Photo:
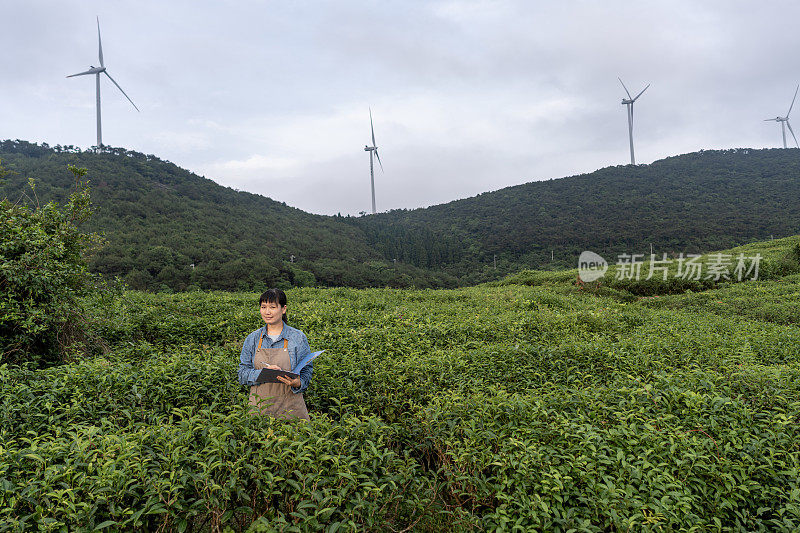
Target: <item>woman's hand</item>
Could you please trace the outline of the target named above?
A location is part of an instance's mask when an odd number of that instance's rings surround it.
[[[290,378],[282,375],[278,375],[277,378],[280,382],[290,386],[294,388],[299,388],[303,385],[299,378]],[[266,365],[266,369],[282,370],[281,366],[275,365]]]
[[[281,382],[294,388],[300,388],[302,384],[300,378],[295,378],[291,379],[285,376],[280,375],[276,377]]]

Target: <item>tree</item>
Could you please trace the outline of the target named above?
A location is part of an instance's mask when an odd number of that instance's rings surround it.
[[[101,242],[97,235],[83,232],[79,226],[91,216],[91,206],[88,182],[83,180],[86,170],[68,166],[75,179],[74,191],[62,207],[52,201],[43,206],[14,203],[5,198],[0,203],[0,362],[18,364],[29,360],[39,367],[61,361],[69,347],[87,339],[79,298],[87,294],[93,285],[94,278],[88,271],[85,254]],[[32,196],[36,198],[35,181],[29,180]]]

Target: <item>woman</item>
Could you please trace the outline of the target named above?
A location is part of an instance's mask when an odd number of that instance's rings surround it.
[[[290,378],[286,376],[278,376],[279,383],[255,383],[260,370],[266,368],[282,370],[291,370],[307,355],[311,353],[307,337],[303,332],[288,325],[286,311],[286,295],[281,289],[269,289],[260,296],[260,314],[266,325],[253,332],[245,339],[241,353],[238,374],[240,385],[250,386],[250,405],[254,406],[253,412],[272,416],[278,418],[291,418],[310,419],[302,393],[308,388],[313,372],[313,362],[306,365],[300,372],[298,378]]]

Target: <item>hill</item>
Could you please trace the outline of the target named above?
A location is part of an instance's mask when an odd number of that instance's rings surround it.
[[[242,290],[270,285],[282,287],[314,285],[340,286],[451,287],[490,281],[524,269],[548,270],[574,267],[582,250],[592,250],[610,259],[620,253],[659,253],[701,252],[732,247],[757,240],[800,234],[800,150],[739,150],[705,151],[672,157],[646,165],[610,167],[588,174],[515,186],[427,208],[394,211],[359,217],[324,216],[307,213],[275,200],[221,186],[156,157],[122,149],[107,149],[103,153],[83,152],[72,147],[41,146],[21,141],[0,142],[0,161],[11,173],[0,185],[0,197],[43,202],[66,198],[71,184],[67,163],[89,168],[95,212],[90,229],[104,232],[109,244],[91,260],[91,268],[108,276],[120,276],[133,288],[153,290],[221,289]],[[265,227],[277,220],[281,228],[279,235],[270,234]],[[36,198],[27,187],[28,177],[36,178]]]
[[[107,149],[102,153],[83,152],[72,147],[47,147],[20,141],[0,142],[0,159],[8,174],[0,183],[0,198],[42,203],[67,199],[73,178],[65,167],[70,164],[88,169],[95,213],[89,223],[91,230],[105,232],[108,243],[90,262],[92,270],[108,276],[121,276],[132,288],[155,290],[217,289],[248,290],[266,285],[283,287],[311,285],[386,286],[456,286],[456,279],[445,274],[429,272],[407,264],[396,265],[384,259],[368,243],[361,229],[341,221],[341,217],[314,215],[269,198],[224,187],[153,156],[122,149]],[[35,194],[28,187],[28,178],[36,179]],[[275,225],[280,229],[277,235],[268,229]]]
[[[656,253],[701,252],[728,248],[753,241],[800,234],[800,149],[733,150],[704,151],[671,157],[646,165],[608,167],[591,173],[554,180],[527,183],[423,209],[395,210],[370,217],[347,220],[364,230],[373,245],[382,250],[385,256],[394,256],[420,266],[436,266],[454,272],[492,263],[496,254],[499,268],[508,271],[524,268],[547,269],[576,266],[579,253],[588,249],[609,257],[622,253],[650,253],[651,243]],[[429,231],[435,238],[450,238],[460,243],[459,253],[445,260],[416,255],[404,236],[409,229]]]

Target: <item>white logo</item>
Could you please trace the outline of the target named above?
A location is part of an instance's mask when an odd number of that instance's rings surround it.
[[[607,262],[599,255],[590,251],[585,251],[580,254],[578,264],[579,278],[584,282],[591,282],[599,279],[603,277],[608,268]]]

